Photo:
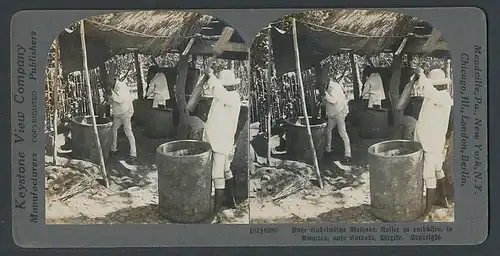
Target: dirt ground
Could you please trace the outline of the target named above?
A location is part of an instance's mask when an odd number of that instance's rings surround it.
[[[320,163],[321,174],[324,186],[323,190],[319,188],[314,168],[310,165],[286,159],[286,153],[273,151],[272,167],[268,167],[265,157],[267,144],[261,133],[257,135],[254,130],[252,144],[258,156],[250,175],[250,223],[299,223],[324,222],[347,223],[363,223],[382,222],[371,214],[370,203],[369,173],[367,169],[366,154],[368,147],[386,139],[362,139],[354,132],[350,132],[353,168],[349,171],[343,171],[332,162],[343,157],[343,143],[337,134],[333,144],[333,153],[324,156]],[[446,222],[454,222],[453,201],[448,209],[436,207],[425,221]],[[274,136],[271,141],[272,149],[279,145],[279,136]]]
[[[137,224],[142,223],[147,224],[170,223],[160,215],[158,208],[158,175],[155,163],[155,150],[158,145],[169,141],[169,139],[148,139],[142,135],[142,130],[135,126],[134,130],[138,151],[138,160],[139,164],[135,170],[129,170],[116,162],[126,159],[128,151],[128,142],[121,130],[119,132],[119,155],[109,159],[107,169],[110,185],[109,189],[102,186],[100,181],[101,177],[98,166],[86,161],[71,159],[67,156],[61,155],[57,166],[52,166],[52,156],[46,156],[45,178],[46,204],[46,224],[117,224],[122,223]],[[248,201],[240,204],[237,209],[225,209],[219,214],[214,223],[232,224],[244,224],[249,222]],[[58,135],[58,144],[63,144],[64,138]]]

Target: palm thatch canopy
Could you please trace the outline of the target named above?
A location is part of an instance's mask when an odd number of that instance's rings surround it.
[[[136,51],[142,54],[156,56],[171,53],[182,52],[188,40],[195,35],[199,34],[218,35],[228,24],[213,17],[199,13],[179,11],[132,11],[130,12],[119,12],[90,17],[84,20],[89,68],[94,68],[116,55]],[[59,35],[61,56],[61,60],[65,74],[73,71],[82,70],[82,63],[81,44],[78,24],[74,24],[72,28],[64,31]],[[227,52],[219,58],[234,59],[247,59],[247,54],[240,52]],[[231,42],[245,43],[236,31],[231,38]],[[197,40],[194,49],[199,48],[199,44],[207,44],[201,40]]]
[[[401,52],[417,54],[449,55],[448,47],[438,31],[434,29],[427,23],[414,17],[393,12],[373,10],[356,10],[344,9],[338,10],[314,11],[297,16],[297,30],[302,67],[306,70],[327,57],[345,51],[352,51],[358,54],[371,56],[383,52],[396,52],[405,37],[409,37]],[[290,20],[285,18],[273,26],[272,30],[273,52],[277,73],[281,74],[295,70],[294,61],[292,30],[291,26],[282,26],[283,22]],[[276,28],[281,24],[281,29]]]

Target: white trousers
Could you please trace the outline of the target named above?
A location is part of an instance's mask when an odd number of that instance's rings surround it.
[[[212,173],[212,177],[214,184],[215,189],[225,189],[225,180],[227,180],[233,177],[232,173],[230,169],[230,162],[227,156],[226,155],[215,152],[213,152]]]
[[[443,169],[444,155],[441,153],[428,152],[424,152],[423,156],[424,156],[423,178],[424,178],[425,187],[429,189],[435,189],[437,186],[437,180],[444,178],[445,176]]]
[[[345,157],[351,157],[351,152],[350,141],[346,128],[345,117],[346,119],[346,111],[342,111],[342,112],[332,117],[328,117],[327,131],[326,138],[327,141],[326,146],[326,151],[329,152],[331,151],[333,134],[332,135],[333,128],[337,127],[338,132],[344,143],[344,153]]]
[[[111,151],[117,151],[117,146],[118,130],[123,124],[124,132],[129,142],[130,150],[130,156],[133,157],[137,157],[135,138],[132,129],[131,118],[133,114],[133,110],[130,110],[125,113],[117,117],[114,117],[113,121],[112,130],[112,140]]]

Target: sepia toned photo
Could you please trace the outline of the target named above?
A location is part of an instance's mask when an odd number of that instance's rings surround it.
[[[447,43],[438,29],[418,18],[398,13],[374,10],[334,9],[304,12],[283,17],[263,28],[251,46],[250,135],[251,144],[250,191],[250,223],[320,223],[429,222],[454,222],[453,179],[453,101],[451,55]]]
[[[249,222],[248,185],[248,136],[249,50],[241,36],[228,24],[211,16],[193,12],[169,11],[136,11],[111,13],[88,17],[66,27],[53,42],[48,57],[45,82],[45,216],[47,224],[136,224],[199,223],[244,224]]]
[[[10,26],[10,117],[10,175],[11,219],[11,243],[21,248],[173,248],[178,251],[185,247],[298,247],[478,245],[488,240],[490,213],[488,115],[488,22],[491,17],[478,7],[388,8],[382,4],[368,9],[335,8],[311,9],[170,9],[160,6],[153,10],[21,10],[12,15]]]

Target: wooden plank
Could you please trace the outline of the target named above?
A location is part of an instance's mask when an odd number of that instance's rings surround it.
[[[191,49],[193,44],[195,41],[194,37],[193,39],[192,37],[189,42],[188,43],[188,44],[184,50],[181,55],[185,56],[186,55],[188,54]]]
[[[400,55],[402,52],[408,40],[408,37],[405,37],[402,41],[400,45],[397,50],[396,49],[395,55]]]
[[[191,48],[191,53],[195,54],[204,55],[212,55],[213,51],[213,48],[216,42],[215,40],[195,40],[192,47]],[[249,47],[244,43],[238,43],[228,42],[228,43],[221,47],[224,52],[245,52],[245,53],[249,52]]]
[[[300,62],[300,56],[298,43],[296,23],[296,19],[294,17],[292,20],[293,39],[295,56],[296,72],[298,80],[302,105],[303,110],[306,124],[306,128],[308,133],[311,150],[312,151],[315,170],[319,184],[321,189],[323,189],[323,184],[320,172],[319,167],[316,150],[315,151],[315,146],[313,141],[311,129],[307,112],[307,109],[304,88],[302,78]]]
[[[90,82],[90,78],[88,66],[87,56],[87,52],[85,38],[85,34],[84,23],[82,20],[80,23],[80,32],[82,49],[83,63],[85,79],[87,90],[88,101],[89,101],[90,114],[92,118],[92,124],[95,138],[97,145],[100,161],[100,167],[105,185],[106,189],[109,187],[109,183],[106,171],[102,148],[98,134],[98,131],[96,121],[93,104],[92,95],[92,90]]]

